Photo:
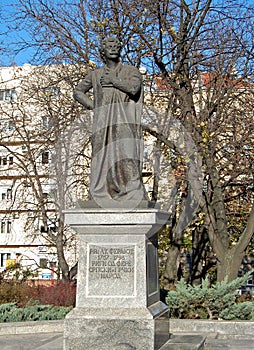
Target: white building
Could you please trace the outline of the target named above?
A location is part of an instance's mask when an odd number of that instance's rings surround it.
[[[0,272],[5,270],[11,264],[18,263],[38,273],[38,278],[53,278],[57,276],[52,272],[57,269],[57,251],[55,247],[57,232],[61,230],[66,259],[70,267],[76,262],[76,247],[74,235],[61,225],[60,221],[62,209],[76,200],[84,198],[87,194],[86,186],[73,185],[73,175],[78,179],[84,176],[83,184],[87,179],[87,164],[88,158],[76,155],[77,146],[86,144],[87,131],[82,130],[83,141],[80,143],[80,126],[83,122],[87,125],[87,119],[79,120],[70,129],[70,122],[73,118],[72,79],[71,67],[60,66],[46,67],[32,66],[27,64],[21,67],[0,67],[0,74],[0,190]]]

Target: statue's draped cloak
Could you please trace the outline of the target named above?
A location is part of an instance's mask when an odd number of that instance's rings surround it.
[[[116,75],[120,82],[117,88],[112,86],[102,87],[100,83],[100,78],[105,72],[105,68],[101,68],[90,72],[80,84],[80,86],[85,92],[92,88],[94,97],[94,114],[92,140],[92,157],[90,187],[90,197],[96,201],[101,202],[116,200],[124,200],[139,201],[146,198],[145,192],[141,177],[142,173],[142,162],[143,150],[142,144],[141,117],[143,97],[142,78],[137,68],[119,63],[115,71]]]

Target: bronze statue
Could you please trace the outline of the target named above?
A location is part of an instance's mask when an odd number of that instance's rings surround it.
[[[113,37],[108,37],[102,41],[100,49],[101,56],[105,64],[104,67],[90,71],[74,90],[74,98],[85,107],[94,110],[94,115],[92,141],[92,156],[90,190],[90,197],[101,206],[115,206],[120,202],[133,201],[138,203],[147,197],[142,181],[142,144],[141,117],[143,97],[143,90],[142,77],[139,71],[136,67],[120,63],[120,56],[121,46],[119,40]],[[93,100],[87,94],[90,89],[93,89]]]

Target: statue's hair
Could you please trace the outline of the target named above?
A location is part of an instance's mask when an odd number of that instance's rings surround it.
[[[120,41],[117,37],[109,36],[108,36],[102,40],[100,45],[99,50],[101,58],[103,61],[104,63],[105,61],[105,57],[104,50],[107,43],[108,42],[116,42],[118,46],[119,50],[121,50],[122,46],[122,45]]]

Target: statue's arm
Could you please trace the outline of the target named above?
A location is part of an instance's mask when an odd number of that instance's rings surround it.
[[[139,72],[136,68],[132,67],[130,68],[132,69],[128,69],[126,74],[122,77],[116,76],[116,74],[106,69],[105,74],[102,76],[101,81],[102,86],[104,85],[111,84],[116,88],[130,95],[135,96],[140,92],[142,83],[142,78]]]
[[[140,92],[142,81],[141,75],[140,77],[139,74],[133,74],[126,79],[115,77],[114,78],[112,82],[114,87],[128,94],[133,96],[137,95]]]
[[[75,88],[73,94],[74,99],[78,101],[80,103],[86,108],[89,109],[93,109],[94,107],[94,103],[92,99],[87,95],[87,93],[92,87],[92,76],[90,72]]]

